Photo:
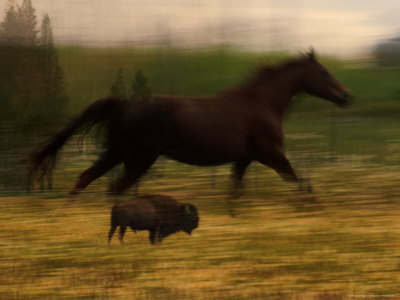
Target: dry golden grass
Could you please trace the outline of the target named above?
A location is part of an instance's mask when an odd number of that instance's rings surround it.
[[[107,179],[100,179],[74,200],[64,196],[71,181],[68,174],[77,174],[77,169],[70,172],[60,171],[55,175],[58,192],[0,197],[0,299],[256,299],[346,299],[363,297],[393,299],[400,297],[400,185],[400,168],[358,165],[344,166],[337,164],[313,169],[314,198],[296,191],[292,185],[282,182],[273,172],[253,167],[246,178],[246,193],[239,201],[226,201],[229,169],[224,167],[215,170],[216,188],[210,188],[210,168],[194,168],[169,162],[163,166],[162,177],[145,178],[139,193],[164,192],[196,205],[200,214],[200,227],[190,236],[180,233],[167,237],[161,245],[150,246],[147,232],[127,233],[123,247],[116,237],[108,247],[106,238],[109,227],[109,214],[113,203],[129,196],[115,198],[103,196]],[[230,217],[229,209],[234,209],[236,217]]]

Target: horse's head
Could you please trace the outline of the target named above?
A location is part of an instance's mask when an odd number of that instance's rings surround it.
[[[341,106],[345,106],[347,104],[350,97],[349,91],[338,82],[329,72],[325,67],[316,60],[315,55],[313,49],[310,52],[304,55],[304,63],[305,73],[302,74],[303,90],[307,93],[327,100],[337,104]]]

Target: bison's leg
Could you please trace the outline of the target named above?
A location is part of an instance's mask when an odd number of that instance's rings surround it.
[[[126,226],[120,226],[119,237],[120,243],[123,244],[124,244],[123,239],[126,229]]]
[[[158,155],[153,155],[151,156],[134,158],[136,159],[133,161],[125,161],[125,167],[124,174],[120,177],[115,185],[115,188],[110,191],[113,194],[120,194],[126,189],[133,185],[152,165],[157,159]],[[137,159],[143,159],[140,161]]]
[[[150,229],[149,239],[152,245],[153,243],[153,246],[156,242],[157,229],[155,228],[151,228],[153,229]]]
[[[131,230],[136,234],[136,230],[134,226],[132,225],[130,225]]]
[[[108,237],[108,244],[110,244],[112,237],[117,227],[116,225],[112,225],[109,232]]]
[[[165,231],[165,228],[163,227],[158,227],[157,232],[157,242],[160,243],[161,243],[163,238],[167,236],[164,231]]]
[[[77,194],[93,181],[104,174],[116,165],[121,162],[121,158],[117,155],[110,151],[107,151],[95,162],[93,166],[87,169],[81,173],[74,187],[70,192],[70,194]]]

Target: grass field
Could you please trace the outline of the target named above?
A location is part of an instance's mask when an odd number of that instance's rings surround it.
[[[37,193],[31,196],[10,196],[1,198],[0,264],[2,271],[0,282],[0,299],[64,299],[300,299],[346,299],[359,295],[399,297],[400,265],[400,224],[399,219],[400,167],[383,167],[361,163],[350,166],[344,161],[314,168],[311,178],[314,186],[313,200],[308,195],[297,192],[294,186],[282,182],[273,172],[253,164],[246,178],[246,195],[233,202],[226,199],[229,169],[223,166],[215,171],[215,187],[211,189],[210,168],[194,168],[172,162],[164,163],[142,182],[139,193],[165,193],[195,204],[199,209],[200,225],[190,237],[181,232],[166,238],[161,245],[150,246],[147,232],[127,233],[123,247],[115,237],[110,247],[106,242],[111,204],[129,196],[117,198],[103,196],[107,179],[102,179],[77,198],[71,199],[64,196],[64,191],[49,193]],[[56,189],[65,189],[69,176],[58,171]],[[234,219],[229,212],[232,208],[235,213]]]
[[[111,206],[115,203],[134,195],[133,188],[126,196],[114,197],[104,195],[110,178],[101,177],[76,198],[66,196],[77,175],[95,159],[90,143],[86,152],[78,153],[73,140],[62,155],[54,176],[54,189],[48,192],[18,193],[4,193],[0,199],[0,299],[352,299],[357,298],[400,299],[400,122],[398,117],[400,109],[399,69],[378,69],[322,57],[323,61],[342,82],[352,90],[356,97],[350,107],[344,110],[322,100],[303,97],[294,104],[285,121],[286,152],[298,173],[309,179],[313,186],[312,195],[299,192],[294,184],[283,182],[272,170],[253,163],[245,177],[245,195],[239,200],[228,200],[230,166],[198,168],[161,159],[139,185],[139,194],[164,193],[198,206],[201,224],[191,236],[181,233],[170,236],[157,246],[150,245],[147,232],[127,232],[123,247],[115,236],[111,246],[107,245]],[[127,84],[137,70],[141,69],[150,80],[153,92],[184,95],[208,95],[242,80],[259,61],[281,61],[286,55],[247,54],[221,49],[194,52],[173,50],[89,49],[68,47],[60,49],[60,61],[64,69],[70,101],[70,113],[76,113],[94,99],[106,96],[119,68],[123,66]]]

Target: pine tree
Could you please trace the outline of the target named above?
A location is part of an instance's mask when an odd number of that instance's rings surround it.
[[[37,34],[36,27],[37,23],[36,18],[35,11],[30,0],[23,0],[22,5],[17,5],[14,1],[9,0],[9,7],[4,20],[1,24],[0,46],[1,64],[1,71],[0,77],[2,84],[0,84],[1,102],[5,104],[6,114],[6,118],[10,120],[13,115],[15,125],[22,125],[26,127],[30,115],[34,107],[34,101],[39,95],[39,77],[37,71],[38,53],[36,47],[36,38]]]
[[[65,111],[67,100],[65,93],[64,80],[64,76],[58,61],[58,57],[53,41],[53,35],[49,16],[46,14],[42,21],[38,43],[40,54],[39,56],[40,62],[41,83],[43,96],[42,97],[42,106],[47,117],[49,121],[59,118]]]
[[[0,107],[0,123],[7,122],[7,126],[11,125],[12,131],[1,137],[0,146],[1,150],[9,149],[18,145],[17,149],[22,149],[21,144],[26,146],[27,140],[25,133],[31,135],[36,131],[44,127],[48,128],[62,117],[65,112],[67,101],[64,84],[64,76],[58,60],[57,53],[54,44],[53,35],[49,16],[45,15],[41,23],[41,27],[37,30],[37,21],[34,8],[31,0],[22,0],[19,6],[15,0],[9,0],[4,19],[0,23]],[[9,184],[17,185],[21,183],[22,174],[25,167],[15,161],[11,164],[6,161],[0,169],[5,170],[13,169],[14,179],[9,180]],[[51,188],[51,173],[48,179],[48,187]],[[8,179],[10,174],[6,174]]]
[[[132,81],[130,99],[132,99],[136,101],[139,99],[145,100],[149,98],[151,95],[151,90],[148,86],[147,81],[148,83],[148,79],[146,78],[141,70],[139,70],[135,75],[135,79]]]
[[[15,1],[9,0],[8,6],[9,6],[4,20],[0,25],[0,42],[2,45],[9,44],[16,44],[18,36],[19,36],[19,25],[17,8],[14,2]]]
[[[18,37],[19,24],[16,4],[11,0],[8,1],[8,8],[4,19],[0,24],[0,100],[0,104],[2,108],[0,112],[0,116],[2,120],[7,120],[12,113],[12,96],[17,88],[16,83],[16,73],[18,60],[17,57],[17,52],[12,45],[15,45]]]
[[[45,14],[45,15],[42,21],[40,33],[39,44],[43,48],[54,48],[53,43],[53,35],[51,26],[51,22],[48,14]]]
[[[16,88],[11,96],[12,107],[14,114],[16,126],[25,132],[30,130],[35,127],[31,122],[38,114],[38,110],[42,108],[40,104],[40,100],[42,95],[42,87],[41,83],[42,75],[40,71],[39,58],[40,54],[37,47],[37,35],[38,31],[36,30],[37,22],[35,12],[31,0],[23,0],[21,4],[16,6],[17,16],[17,28],[16,37],[13,39],[14,43],[9,45],[14,52],[12,58],[15,71],[14,79]]]
[[[0,40],[1,44],[11,45],[16,46],[32,46],[36,45],[37,40],[37,21],[35,13],[35,9],[33,8],[31,0],[23,0],[22,5],[17,5],[14,0],[9,0],[8,6],[9,6],[4,20],[1,24],[0,35]]]
[[[19,39],[18,44],[24,46],[32,46],[36,45],[37,39],[37,29],[36,31],[37,24],[36,15],[31,0],[23,0],[22,4],[18,7],[19,31]]]
[[[17,5],[13,0],[9,0],[9,7],[4,20],[0,27],[0,54],[2,58],[0,62],[0,102],[6,112],[5,116],[23,131],[30,131],[37,129],[37,125],[45,126],[61,117],[65,111],[67,100],[65,93],[63,73],[58,61],[58,57],[54,45],[50,17],[46,14],[42,21],[40,31],[36,30],[37,24],[35,12],[31,0],[23,0],[21,5]]]
[[[125,85],[123,78],[123,72],[122,68],[119,68],[115,82],[112,84],[109,96],[113,98],[123,99],[127,99]]]

